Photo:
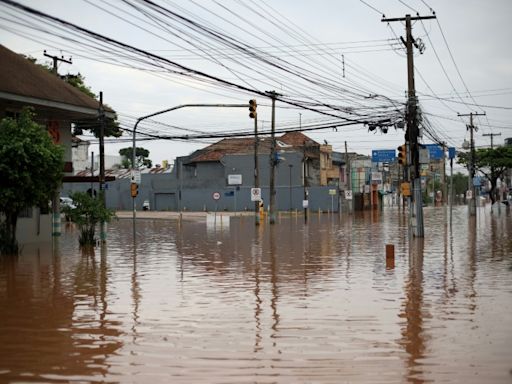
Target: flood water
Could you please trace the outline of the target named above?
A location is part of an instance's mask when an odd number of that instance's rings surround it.
[[[180,226],[176,220],[142,220],[137,223],[137,236],[134,244],[131,219],[110,223],[108,243],[86,254],[79,251],[77,230],[68,225],[55,246],[26,247],[20,257],[0,260],[0,382],[270,383],[395,383],[399,382],[488,383],[512,383],[512,215],[492,215],[488,209],[479,209],[478,219],[469,220],[466,207],[456,207],[451,224],[448,212],[442,208],[425,208],[425,240],[408,240],[405,215],[396,209],[354,215],[350,217],[311,214],[306,226],[301,216],[281,218],[276,225],[255,226],[252,217],[232,217],[229,225],[207,226],[205,219],[184,220]],[[386,265],[385,244],[395,244],[395,263]]]

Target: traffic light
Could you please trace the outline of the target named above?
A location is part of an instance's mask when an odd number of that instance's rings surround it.
[[[139,184],[131,182],[133,183],[131,183],[131,189],[130,187],[131,193],[131,197],[134,198],[138,195],[138,185]]]
[[[406,144],[405,144],[398,146],[398,163],[403,166],[405,166],[407,163],[407,148]]]
[[[256,107],[257,109],[257,104],[255,99],[251,99],[250,101],[249,99],[249,112],[250,110],[249,117],[252,118],[256,118],[257,114]]]

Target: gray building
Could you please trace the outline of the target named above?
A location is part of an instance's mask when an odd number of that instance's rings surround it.
[[[176,158],[173,168],[158,168],[142,172],[136,204],[139,210],[147,200],[152,210],[191,211],[233,211],[254,210],[254,204],[251,200],[251,190],[254,186],[254,138],[225,139],[197,151],[188,156]],[[340,188],[344,173],[343,155],[332,152],[332,146],[317,143],[298,131],[285,134],[275,139],[279,160],[276,167],[276,205],[278,210],[302,210],[305,192],[308,196],[310,210],[338,210]],[[108,207],[118,210],[129,210],[133,207],[130,195],[130,172],[125,170],[116,174],[116,181],[108,183],[106,193]],[[259,182],[265,207],[268,205],[270,193],[270,138],[266,137],[258,140],[258,166]],[[77,190],[87,190],[90,185],[66,183],[63,187],[63,194]],[[214,200],[214,194],[221,197]]]

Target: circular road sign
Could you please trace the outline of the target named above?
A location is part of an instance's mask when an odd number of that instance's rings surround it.
[[[219,200],[221,196],[219,192],[215,192],[212,194],[212,198],[215,200]]]

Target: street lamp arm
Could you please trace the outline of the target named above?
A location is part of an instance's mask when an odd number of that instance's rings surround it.
[[[140,122],[144,120],[164,113],[183,108],[188,107],[215,107],[219,108],[232,107],[242,107],[247,108],[249,104],[206,104],[202,103],[200,104],[184,104],[176,106],[152,113],[138,118],[134,126],[133,132],[132,143],[132,169],[135,169],[135,162],[136,154],[135,156],[136,148],[136,141],[135,137],[137,128]]]

